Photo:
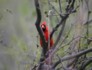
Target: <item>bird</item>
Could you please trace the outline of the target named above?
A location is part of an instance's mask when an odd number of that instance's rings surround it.
[[[47,43],[48,43],[48,42],[50,35],[50,30],[48,29],[47,22],[45,21],[43,21],[40,26],[43,32],[43,34]],[[47,48],[49,49],[53,46],[54,42],[53,43],[53,38],[51,38],[50,41],[50,47]],[[40,43],[41,47],[43,47],[42,44],[43,46],[42,40],[40,37]]]

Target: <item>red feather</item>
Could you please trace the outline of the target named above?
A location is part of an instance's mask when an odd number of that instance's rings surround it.
[[[43,33],[46,40],[48,43],[48,39],[50,35],[50,32],[47,25],[46,26],[46,22],[45,21],[41,23],[41,29],[43,25],[43,27],[42,31],[44,29]],[[51,38],[50,41],[50,49],[53,45],[53,38]],[[42,47],[42,39],[40,37],[40,44]],[[48,46],[48,48],[49,48],[49,47]]]

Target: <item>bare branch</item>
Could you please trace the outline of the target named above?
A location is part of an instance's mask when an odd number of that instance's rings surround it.
[[[42,53],[41,57],[43,58],[40,58],[40,62],[44,61],[44,58],[47,51],[47,47],[48,45],[43,34],[42,30],[40,26],[41,18],[41,13],[39,4],[38,0],[34,0],[35,2],[35,6],[37,14],[37,19],[35,24],[38,32],[40,36],[41,40],[42,38],[42,44],[43,42],[42,47],[43,45]],[[42,70],[42,64],[40,64],[38,68],[38,70]]]
[[[81,51],[77,53],[72,55],[68,55],[62,58],[55,63],[52,67],[52,68],[56,68],[53,66],[56,66],[60,63],[64,61],[72,59],[76,57],[79,57],[90,52],[92,52],[92,48],[88,48],[90,49],[87,49],[83,51]]]
[[[37,15],[37,19],[35,23],[36,27],[41,38],[43,43],[43,46],[47,46],[44,44],[46,44],[44,36],[42,31],[40,27],[41,17],[41,13],[39,4],[38,0],[35,0],[35,4]]]
[[[59,45],[60,47],[66,39],[67,39],[69,34],[70,34],[72,28],[72,24],[68,32],[65,37]],[[59,47],[59,49],[60,49],[60,48]]]
[[[66,20],[70,14],[75,12],[75,10],[79,7],[78,5],[75,9],[73,8],[75,1],[75,0],[72,2],[72,5],[68,11],[67,9],[65,14],[60,14],[62,13],[59,14],[61,17],[62,18],[59,24],[56,25],[53,29],[50,35],[50,37],[51,39],[54,33],[62,24],[62,22]],[[73,9],[71,9],[72,6]],[[68,7],[68,6],[67,5],[67,7]]]
[[[88,38],[81,36],[77,36],[79,37],[72,38],[69,42],[64,45],[63,45],[61,46],[61,45],[62,43],[58,46],[60,46],[57,51],[64,47],[65,46],[67,46],[68,45],[76,39],[81,38],[86,38],[86,39]]]
[[[63,23],[68,17],[69,14],[67,14],[61,19],[60,23],[55,26],[52,31],[50,35],[50,37],[51,39],[55,31],[57,31],[57,30]]]
[[[92,63],[92,58],[89,59],[81,65],[80,70],[84,70],[86,67],[87,66],[91,63]]]
[[[62,18],[64,16],[62,14],[58,12],[54,6],[49,2],[49,4],[56,13]]]
[[[59,0],[59,1],[60,13],[62,13],[61,2],[61,0]]]

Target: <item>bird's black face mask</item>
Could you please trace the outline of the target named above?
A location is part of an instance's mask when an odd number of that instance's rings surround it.
[[[42,24],[41,27],[44,33],[46,30],[46,25]]]

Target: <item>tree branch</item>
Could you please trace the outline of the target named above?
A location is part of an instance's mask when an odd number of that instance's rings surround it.
[[[52,67],[53,68],[54,68],[59,64],[64,61],[69,60],[74,58],[79,57],[90,52],[92,52],[92,48],[88,48],[90,49],[87,49],[83,51],[81,51],[77,53],[72,55],[68,55],[62,58],[55,63]]]
[[[47,51],[48,48],[47,47],[48,45],[43,34],[43,32],[40,26],[41,18],[41,13],[39,4],[38,0],[35,0],[35,6],[37,14],[37,19],[35,24],[38,32],[40,36],[41,40],[42,38],[42,44],[43,42],[42,46],[43,46],[42,51],[42,55],[44,58]],[[42,58],[42,60],[43,60],[43,59]]]
[[[91,63],[92,63],[92,58],[90,59],[89,59],[81,65],[80,70],[84,70],[86,67],[87,66]]]
[[[36,27],[41,39],[42,39],[42,44],[43,42],[42,47],[43,45],[42,52],[41,58],[42,57],[41,59],[40,57],[40,62],[44,61],[44,59],[46,56],[45,55],[47,51],[47,47],[48,45],[43,34],[43,32],[40,26],[41,18],[41,13],[39,4],[38,0],[34,0],[35,2],[35,6],[37,14],[37,19],[35,23]],[[42,64],[40,64],[38,68],[38,70],[42,70]]]
[[[46,43],[45,40],[43,33],[40,27],[41,17],[41,13],[39,4],[38,0],[35,0],[35,4],[37,15],[37,19],[35,23],[37,30],[42,40],[43,44],[44,47]]]
[[[60,23],[55,26],[52,31],[50,35],[50,39],[51,39],[55,31],[57,31],[57,30],[63,23],[68,17],[69,14],[67,14],[61,19]]]
[[[59,0],[59,3],[60,13],[62,13],[61,2],[61,0]]]

